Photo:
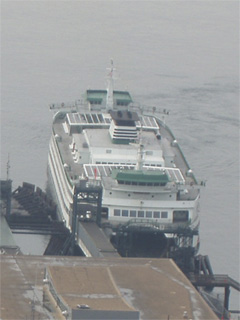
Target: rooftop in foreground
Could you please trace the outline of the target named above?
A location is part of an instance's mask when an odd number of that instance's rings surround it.
[[[1,319],[29,318],[33,312],[38,319],[64,318],[56,306],[56,300],[49,298],[52,307],[48,310],[42,307],[43,303],[43,293],[49,284],[42,283],[47,271],[51,277],[51,282],[58,297],[73,311],[78,309],[77,305],[88,305],[91,310],[116,310],[134,314],[138,313],[141,319],[182,319],[185,311],[188,315],[188,319],[218,319],[197,291],[172,260],[165,259],[95,258],[73,257],[65,257],[1,255],[1,284],[4,289],[1,293]],[[86,315],[88,310],[84,310]]]

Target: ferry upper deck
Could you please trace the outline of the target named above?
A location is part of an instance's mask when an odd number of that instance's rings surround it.
[[[61,156],[62,160],[65,165],[68,176],[73,182],[78,180],[83,173],[89,179],[95,180],[105,176],[109,176],[113,168],[118,167],[132,169],[138,161],[139,143],[121,144],[113,144],[109,135],[109,129],[111,121],[110,114],[91,113],[86,111],[67,114],[65,119],[63,116],[56,116],[53,125],[53,134],[57,143]],[[143,167],[152,170],[162,170],[166,168],[168,174],[173,182],[180,185],[188,189],[187,195],[182,194],[182,199],[196,199],[199,191],[199,186],[175,138],[170,130],[164,123],[149,115],[143,116],[142,114],[141,119],[137,124],[137,128],[141,137],[141,144],[144,145],[144,160]],[[156,138],[156,132],[161,135],[160,139]],[[74,157],[78,153],[78,160]]]

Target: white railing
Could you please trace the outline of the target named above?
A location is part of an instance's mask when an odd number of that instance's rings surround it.
[[[132,227],[136,227],[151,228],[164,231],[166,232],[169,231],[173,232],[179,230],[192,232],[193,231],[190,227],[190,221],[181,223],[165,223],[165,224],[157,222],[158,221],[153,221],[149,219],[130,219],[126,224],[126,226]]]
[[[82,99],[79,99],[74,102],[70,102],[54,103],[49,105],[50,110],[56,110],[56,111],[60,110],[64,110],[77,111],[81,108],[83,107],[87,108],[87,102]]]

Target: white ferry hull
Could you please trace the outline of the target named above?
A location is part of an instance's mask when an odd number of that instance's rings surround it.
[[[200,187],[191,170],[175,138],[163,120],[167,113],[163,112],[162,120],[156,114],[156,108],[149,112],[137,114],[135,106],[130,112],[131,97],[128,92],[118,91],[109,92],[102,90],[88,90],[86,94],[86,103],[81,105],[81,113],[75,104],[76,110],[59,112],[55,114],[53,122],[53,132],[49,147],[48,165],[53,196],[57,203],[58,209],[58,217],[74,235],[76,242],[87,256],[91,256],[91,251],[79,232],[81,222],[96,223],[106,234],[111,242],[122,256],[180,256],[179,252],[190,250],[194,256],[199,246],[199,239],[198,235]],[[95,198],[94,189],[101,190],[101,199]]]

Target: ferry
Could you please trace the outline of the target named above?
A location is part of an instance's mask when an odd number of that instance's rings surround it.
[[[166,124],[166,119],[169,113],[166,109],[161,110],[158,106],[152,107],[134,103],[132,97],[128,91],[119,91],[114,89],[114,77],[115,69],[112,62],[108,71],[106,90],[87,90],[80,99],[72,103],[63,103],[51,104],[50,108],[54,113],[48,160],[48,168],[51,191],[57,204],[57,213],[58,217],[74,235],[76,242],[87,256],[91,256],[87,243],[82,238],[79,228],[84,225],[96,225],[106,237],[113,247],[121,256],[136,257],[171,257],[181,264],[186,257],[194,257],[199,247],[199,210],[200,190],[205,182],[198,182],[172,132]]]

